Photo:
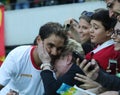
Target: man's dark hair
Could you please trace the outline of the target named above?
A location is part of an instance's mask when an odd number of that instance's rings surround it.
[[[39,31],[39,34],[42,40],[46,39],[47,38],[53,34],[55,34],[55,35],[60,37],[66,40],[65,41],[66,43],[67,39],[67,34],[66,33],[68,32],[66,32],[61,24],[56,22],[49,22],[44,25],[42,26],[41,27]]]
[[[117,1],[120,2],[120,0]]]

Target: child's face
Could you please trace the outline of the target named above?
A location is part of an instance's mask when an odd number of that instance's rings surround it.
[[[105,29],[105,28],[100,21],[95,20],[91,20],[91,25],[90,34],[91,42],[95,44],[101,44],[109,40],[111,35],[108,35],[108,33]]]

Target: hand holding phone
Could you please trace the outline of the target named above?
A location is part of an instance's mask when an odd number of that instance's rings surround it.
[[[80,54],[78,51],[73,51],[72,55],[75,59],[79,58],[80,62],[81,63],[84,59]]]
[[[80,54],[78,51],[73,51],[72,55],[75,59],[79,58],[80,62],[81,63],[84,59]],[[94,65],[90,64],[92,65],[87,69],[90,71],[94,69]],[[86,64],[87,63],[91,61],[92,60],[87,60]]]

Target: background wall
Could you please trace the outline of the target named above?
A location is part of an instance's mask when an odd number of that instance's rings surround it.
[[[5,45],[8,46],[19,45],[24,44],[28,44],[33,43],[33,41],[37,35],[39,31],[40,26],[50,21],[58,22],[62,24],[64,23],[64,21],[71,17],[76,19],[77,21],[82,11],[86,10],[89,11],[93,11],[94,9],[101,8],[106,8],[105,2],[101,1],[95,1],[93,2],[77,3],[73,4],[61,5],[54,6],[50,6],[35,8],[25,9],[10,11],[6,11],[5,14]]]

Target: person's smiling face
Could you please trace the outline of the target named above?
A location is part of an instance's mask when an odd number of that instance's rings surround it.
[[[84,19],[81,18],[79,22],[79,27],[80,25],[79,30],[79,34],[81,43],[84,43],[90,40],[90,23],[89,23]]]
[[[43,40],[44,46],[46,49],[48,53],[52,60],[52,63],[58,56],[59,58],[59,54],[60,56],[62,49],[63,51],[65,40],[64,39],[54,34],[51,35],[47,38]],[[39,44],[39,43],[38,42],[38,44]]]
[[[120,21],[120,2],[117,1],[119,0],[106,0],[107,6],[107,7],[109,10],[109,16],[112,17],[117,18],[118,21]]]
[[[120,29],[119,25],[120,27],[120,23],[119,21],[116,25],[115,30],[112,35],[111,37],[115,42],[115,43],[114,47],[115,45],[114,49],[117,51],[120,51]]]

